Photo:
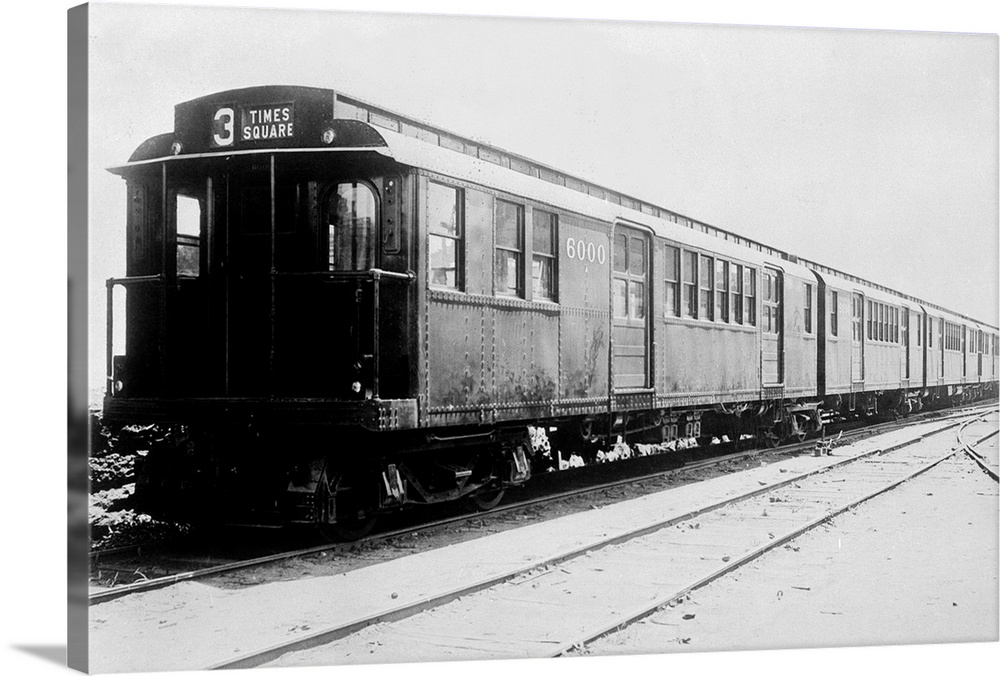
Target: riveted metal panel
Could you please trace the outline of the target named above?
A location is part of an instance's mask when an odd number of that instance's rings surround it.
[[[496,381],[496,402],[498,406],[498,418],[507,419],[519,417],[517,408],[522,405],[532,406],[547,405],[557,396],[556,352],[558,319],[520,309],[497,308],[495,312],[496,322],[496,349],[494,366]]]
[[[564,310],[560,322],[560,378],[559,389],[561,398],[567,400],[585,399],[607,395],[609,386],[608,375],[608,358],[609,314],[606,310]]]
[[[493,294],[493,206],[494,198],[488,194],[474,189],[465,189],[466,236],[466,267],[465,271],[466,289],[470,294]]]
[[[490,409],[492,397],[492,324],[491,309],[477,304],[447,301],[437,295],[428,302],[428,345],[428,411],[454,410],[465,412],[450,421],[454,423],[474,423],[487,422],[478,411]]]
[[[759,387],[759,338],[755,327],[743,327],[707,321],[678,319],[662,320],[658,382],[663,386],[657,393],[670,397],[700,395],[711,393],[723,393],[757,391]]]

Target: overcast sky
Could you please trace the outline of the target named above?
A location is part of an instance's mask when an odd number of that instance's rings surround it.
[[[103,308],[103,279],[124,274],[124,182],[103,169],[124,161],[141,140],[172,129],[175,103],[230,88],[266,84],[326,86],[479,139],[696,218],[997,325],[997,39],[995,35],[777,28],[579,20],[556,20],[91,4],[91,72],[92,308]],[[103,355],[103,312],[92,313],[91,338],[97,355]],[[100,379],[104,364],[91,369]]]

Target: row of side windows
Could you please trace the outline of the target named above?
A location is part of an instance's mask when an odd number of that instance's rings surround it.
[[[959,326],[948,322],[944,322],[944,349],[948,350],[957,351],[961,349],[961,334]]]
[[[899,343],[899,308],[868,299],[867,304],[867,338],[872,341],[891,343]]]
[[[494,239],[493,266],[494,293],[498,295],[525,298],[524,269],[526,260],[530,260],[531,268],[532,298],[537,300],[557,301],[557,264],[558,218],[556,214],[539,209],[532,209],[532,235],[529,249],[525,234],[525,205],[498,199],[494,203],[493,218]],[[458,290],[465,290],[465,277],[464,244],[466,233],[465,190],[433,181],[428,181],[427,213],[429,280],[433,286]]]
[[[668,316],[756,326],[756,270],[748,266],[668,245],[665,249],[665,309]],[[557,301],[557,266],[558,214],[532,208],[532,233],[530,250],[525,235],[525,206],[496,198],[494,210],[494,292],[498,295],[524,298],[524,264],[530,255],[532,296],[536,300]],[[428,187],[429,282],[436,287],[464,290],[465,193],[463,189],[429,180]],[[867,304],[867,338],[874,341],[900,343],[900,308],[869,300]],[[780,290],[775,276],[765,274],[764,302],[765,332],[777,333],[779,324]],[[946,350],[963,350],[965,327],[942,321],[941,332]],[[813,333],[813,284],[805,283],[804,326],[806,333]],[[837,292],[830,291],[830,334],[837,336]],[[933,347],[933,320],[928,318],[927,329],[928,347]],[[918,317],[917,345],[923,334],[922,317]],[[1000,341],[993,335],[993,354],[1000,354]],[[645,253],[632,252],[631,259],[644,260]],[[966,345],[971,352],[976,349],[974,339]]]
[[[756,325],[756,270],[747,266],[667,245],[665,251],[664,285],[665,311],[668,316],[682,317],[748,325]]]

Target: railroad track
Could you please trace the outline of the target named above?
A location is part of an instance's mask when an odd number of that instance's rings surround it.
[[[564,490],[538,497],[511,501],[487,512],[464,513],[381,532],[351,543],[328,543],[218,564],[205,564],[203,559],[184,561],[172,556],[174,564],[200,566],[193,570],[138,581],[93,592],[88,597],[91,606],[130,595],[167,587],[181,582],[212,577],[302,557],[348,551],[362,547],[375,545],[413,533],[462,524],[475,519],[489,518],[576,497],[603,492],[613,488],[657,480],[730,463],[812,451],[817,444],[817,438],[772,449],[755,449],[726,454],[647,474]],[[845,443],[915,424],[929,417],[942,422],[968,415],[969,411],[984,408],[993,411],[993,404],[960,409],[942,416],[939,411],[894,421],[890,421],[855,429],[845,429],[839,438],[839,443]],[[103,552],[94,552],[91,556],[92,565],[98,564],[101,559],[140,553],[142,544]]]
[[[998,476],[998,462],[992,457],[988,457],[978,452],[975,448],[975,446],[983,443],[998,434],[998,431],[994,431],[980,438],[976,444],[964,444],[963,449],[968,456],[980,466],[980,468],[994,480],[1000,482],[1000,476]],[[995,451],[992,456],[997,456]]]
[[[392,645],[399,651],[417,650],[415,659],[423,659],[418,646],[430,637],[446,642],[453,651],[443,656],[448,659],[482,659],[485,635],[491,657],[550,657],[571,653],[597,638],[645,616],[831,518],[922,473],[964,449],[939,438],[935,448],[922,452],[923,442],[957,426],[963,428],[979,417],[947,422],[885,448],[874,447],[845,458],[793,459],[808,469],[778,469],[789,476],[761,482],[753,489],[709,501],[691,510],[674,510],[661,519],[643,520],[638,525],[597,538],[462,585],[446,585],[435,593],[421,593],[414,602],[398,604],[385,611],[365,614],[290,641],[250,651],[211,666],[215,669],[340,663],[346,651],[367,654],[366,645]],[[849,481],[837,477],[846,471],[874,486],[839,500]],[[738,533],[722,528],[729,510],[750,510]],[[791,503],[783,495],[798,493],[815,502],[815,491],[823,492],[822,509]],[[699,538],[687,546],[696,548],[665,562],[662,545],[684,549],[683,538]],[[606,571],[630,571],[628,587],[608,583]],[[594,621],[592,609],[622,608],[621,596],[635,601],[623,610],[602,613],[605,619]],[[458,638],[435,626],[435,611],[459,631]],[[715,561],[704,558],[706,536],[718,548]],[[774,526],[793,518],[797,523],[781,532]],[[301,651],[331,651],[311,660]],[[746,522],[771,528],[765,534]],[[460,636],[471,627],[477,636]],[[911,458],[899,455],[912,446]],[[581,626],[566,628],[584,617]],[[326,646],[343,640],[345,646]]]

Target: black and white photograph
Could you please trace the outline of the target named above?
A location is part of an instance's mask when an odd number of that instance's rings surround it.
[[[590,13],[471,13],[460,8],[237,6],[97,2],[68,9],[67,28],[70,397],[68,664],[91,674],[402,666],[429,669],[768,669],[768,656],[812,648],[783,669],[825,671],[829,655],[867,649],[849,668],[891,669],[892,650],[959,650],[949,662],[995,655],[1000,633],[998,452],[1000,356],[998,145],[998,38],[995,25],[914,25],[884,17],[878,25]]]

